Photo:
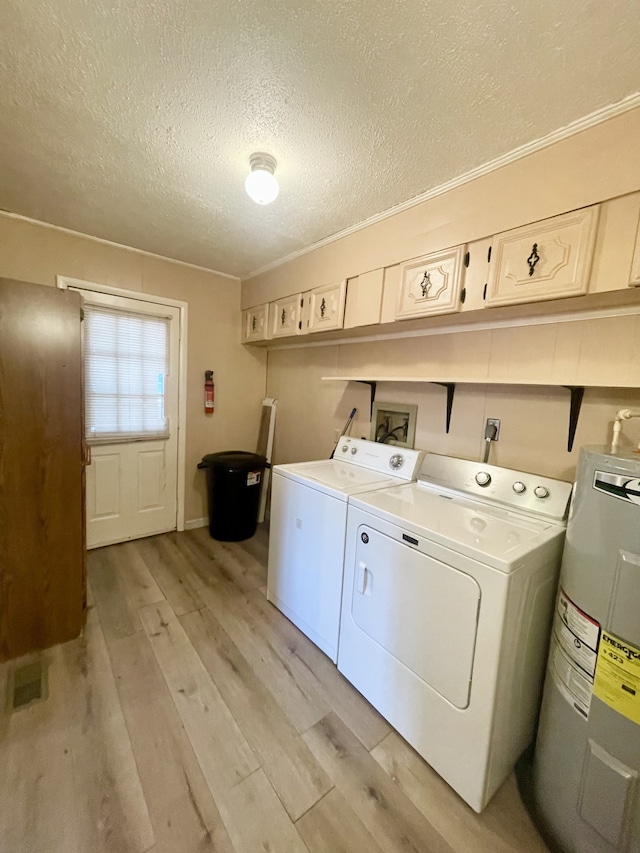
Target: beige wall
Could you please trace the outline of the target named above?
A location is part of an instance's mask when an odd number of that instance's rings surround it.
[[[470,459],[481,459],[486,417],[501,419],[500,441],[492,445],[490,463],[570,480],[574,475],[580,445],[610,443],[614,414],[622,407],[640,408],[640,389],[588,387],[585,394],[572,453],[567,451],[570,393],[563,386],[457,383],[449,434],[445,432],[446,389],[430,383],[378,382],[376,397],[377,401],[416,404],[418,409],[415,447]],[[358,382],[322,382],[321,376],[367,374],[365,366],[378,375],[434,376],[453,378],[454,370],[433,372],[447,346],[445,336],[273,351],[269,352],[267,393],[279,398],[274,462],[286,462],[328,457],[333,446],[334,430],[343,426],[353,406],[358,409],[350,435],[369,438],[369,387]],[[610,352],[611,362],[618,364],[625,377],[630,375],[629,362],[619,356],[628,346],[629,318],[542,327],[553,332],[558,343],[556,369],[560,369],[563,355],[580,338],[614,346]],[[455,334],[459,361],[477,365],[485,374],[492,357],[479,337],[485,333]],[[527,347],[527,329],[518,329],[529,361],[527,369],[538,374],[538,383],[551,376],[548,357],[537,358],[535,352],[539,337],[529,339],[535,346]],[[631,450],[640,440],[640,420],[625,423],[621,446]],[[640,367],[640,318],[632,318],[635,329],[633,347],[637,359],[636,376]],[[492,331],[494,353],[499,354],[509,337]],[[601,363],[605,357],[601,348],[595,346],[593,357]]]
[[[430,377],[475,380],[457,385],[450,434],[445,433],[445,390],[435,384],[384,382],[378,385],[376,400],[418,404],[416,447],[476,459],[482,454],[485,418],[494,416],[502,420],[500,441],[492,447],[491,462],[568,479],[573,478],[579,446],[609,442],[615,411],[624,406],[640,407],[640,316],[631,316],[509,329],[268,351],[267,393],[279,399],[275,462],[327,457],[332,447],[335,429],[341,427],[354,405],[359,411],[351,435],[369,437],[369,388],[354,382],[322,382],[321,376],[337,375]],[[640,129],[640,110],[633,110],[360,231],[303,255],[273,270],[243,282],[243,303],[245,307],[463,242],[467,242],[565,211],[640,190],[640,158],[636,152]],[[637,195],[606,206],[601,228],[625,234],[626,254],[619,259],[615,241],[609,241],[610,253],[597,251],[592,284],[595,291],[622,287],[629,275],[632,232],[637,222]],[[566,452],[570,394],[562,385],[587,385],[573,452]],[[640,422],[625,424],[623,446],[631,447],[640,440]]]
[[[261,402],[265,391],[266,352],[244,348],[240,343],[240,283],[235,280],[161,259],[6,216],[0,215],[0,276],[54,286],[56,274],[188,302],[187,410],[185,517],[187,521],[203,518],[207,513],[203,474],[195,466],[205,453],[229,449],[254,449],[257,436]],[[216,378],[216,411],[212,417],[203,413],[203,374],[205,369],[214,369]]]

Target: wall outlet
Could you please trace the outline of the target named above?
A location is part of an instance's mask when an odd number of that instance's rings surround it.
[[[501,419],[491,418],[487,418],[486,422],[485,433],[486,437],[486,431],[491,427],[495,427],[495,437],[489,440],[495,441],[499,441],[500,427]]]

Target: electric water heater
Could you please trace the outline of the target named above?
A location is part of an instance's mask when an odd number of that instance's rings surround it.
[[[576,486],[568,522],[534,762],[533,793],[537,817],[550,841],[566,853],[640,853],[640,492],[640,454],[630,452],[611,454],[598,447],[581,449]]]

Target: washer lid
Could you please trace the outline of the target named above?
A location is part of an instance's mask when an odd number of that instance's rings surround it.
[[[521,515],[498,507],[484,505],[480,502],[427,490],[416,484],[408,484],[352,499],[351,504],[417,535],[417,546],[422,550],[427,541],[432,541],[504,571],[511,571],[514,563],[564,531],[564,524]]]
[[[349,495],[380,488],[390,487],[398,484],[398,478],[392,477],[387,474],[344,462],[338,459],[288,464],[274,466],[273,470],[274,474],[279,474],[313,488],[329,493],[336,497],[346,500]]]

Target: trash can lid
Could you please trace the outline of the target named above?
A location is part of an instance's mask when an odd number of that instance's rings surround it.
[[[224,468],[231,470],[248,470],[254,468],[265,468],[267,465],[267,460],[265,456],[250,452],[233,450],[214,453],[205,455],[202,459],[197,468],[209,468],[211,467]]]

